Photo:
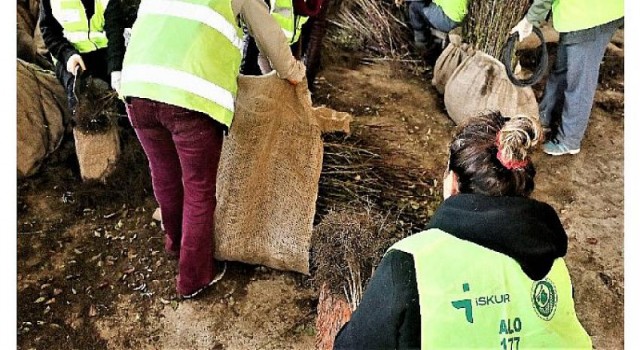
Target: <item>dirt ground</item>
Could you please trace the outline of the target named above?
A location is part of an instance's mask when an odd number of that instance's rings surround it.
[[[225,278],[198,300],[178,301],[174,292],[176,263],[164,254],[160,227],[150,218],[155,206],[144,157],[133,134],[123,121],[124,162],[120,182],[107,185],[82,185],[69,141],[33,178],[18,181],[18,281],[18,349],[313,349],[315,340],[315,318],[318,294],[306,276],[238,263],[230,263]],[[551,157],[538,152],[534,159],[538,171],[535,198],[548,202],[558,211],[569,236],[568,264],[574,284],[578,316],[598,349],[624,349],[623,195],[623,164],[624,84],[622,57],[607,56],[601,70],[602,80],[586,137],[579,154],[574,156]],[[374,60],[361,60],[345,55],[335,57],[316,82],[315,103],[353,113],[353,132],[370,138],[392,157],[407,158],[440,175],[446,164],[447,146],[454,124],[446,115],[442,98],[430,84],[430,73],[423,65]],[[542,81],[534,87],[539,96],[543,87]]]

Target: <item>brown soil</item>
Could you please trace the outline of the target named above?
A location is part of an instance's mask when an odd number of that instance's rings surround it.
[[[81,183],[72,149],[68,143],[51,158],[38,175],[18,183],[18,320],[18,349],[313,349],[315,338],[315,320],[318,291],[305,276],[231,262],[225,278],[197,300],[177,302],[174,290],[176,263],[164,254],[160,227],[150,218],[156,205],[152,195],[146,162],[132,131],[126,127],[123,133],[123,162],[109,185]],[[574,284],[578,315],[598,349],[622,349],[624,277],[623,262],[623,110],[596,103],[581,153],[575,156],[552,157],[539,153],[535,157],[538,172],[535,198],[549,202],[558,211],[569,236],[568,264]],[[396,162],[413,164],[427,170],[431,181],[438,180],[446,164],[447,146],[454,124],[446,115],[441,97],[429,83],[431,76],[420,67],[381,62],[359,65],[348,60],[326,68],[317,82],[316,103],[352,113],[356,119],[352,125]],[[598,93],[604,101],[616,106],[623,105],[622,95],[609,93],[623,91],[622,58],[606,57],[602,75],[609,66],[616,74],[607,74]]]

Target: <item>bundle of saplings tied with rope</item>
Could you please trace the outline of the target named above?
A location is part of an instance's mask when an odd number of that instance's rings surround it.
[[[500,60],[503,56],[510,37],[510,31],[526,13],[530,4],[528,0],[470,0],[468,4],[468,14],[462,26],[462,41],[469,44],[470,48],[467,52],[468,57],[461,62],[451,75],[446,84],[444,95],[445,106],[449,115],[453,121],[459,124],[468,117],[488,110],[499,111],[506,115],[524,114],[538,117],[538,106],[532,89],[527,86],[516,86],[507,73],[507,68]],[[508,60],[510,68],[513,60]],[[518,39],[513,37],[511,42]]]

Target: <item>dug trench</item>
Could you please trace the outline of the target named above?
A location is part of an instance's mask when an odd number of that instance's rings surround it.
[[[123,156],[117,170],[106,184],[81,183],[69,139],[35,176],[18,182],[18,277],[18,349],[313,349],[315,344],[315,321],[318,293],[313,277],[231,262],[225,278],[199,299],[178,302],[174,291],[177,263],[164,254],[160,227],[150,216],[156,207],[145,158],[133,132],[124,123],[122,134]],[[574,284],[578,315],[598,349],[623,349],[623,115],[620,108],[604,109],[602,103],[596,103],[581,153],[575,156],[554,158],[538,153],[534,158],[538,171],[535,198],[549,202],[558,211],[569,236],[568,264]],[[441,97],[430,85],[430,73],[418,67],[383,61],[369,64],[337,64],[326,67],[317,80],[314,102],[354,114],[351,137],[328,140],[357,144],[380,155],[392,165],[421,169],[428,201],[415,204],[424,221],[394,226],[392,240],[419,229],[441,201],[440,180],[446,163],[447,145],[455,124],[447,117]],[[606,85],[623,88],[623,75],[618,71],[605,77],[598,94],[608,91]],[[607,56],[603,66],[621,69],[620,58]],[[379,208],[403,207],[397,204],[379,202]],[[315,224],[321,223],[326,213],[319,211]],[[392,187],[383,196],[393,198]],[[321,188],[319,203],[326,199]],[[543,85],[534,87],[540,93]]]

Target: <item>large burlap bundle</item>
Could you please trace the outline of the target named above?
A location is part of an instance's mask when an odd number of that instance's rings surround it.
[[[440,94],[444,94],[447,82],[457,67],[469,56],[470,48],[468,44],[462,43],[462,39],[460,35],[452,33],[449,33],[449,40],[450,42],[437,59],[435,64],[433,73],[432,84]]]
[[[312,115],[311,100],[305,81],[295,87],[271,73],[264,76],[240,76],[234,121],[228,137],[224,141],[218,175],[215,238],[215,254],[217,259],[263,265],[278,269],[309,273],[309,252],[315,206],[322,163],[323,146],[319,124]]]
[[[467,118],[488,111],[499,111],[506,115],[514,115],[520,113],[535,116],[539,115],[537,102],[531,87],[516,87],[508,79],[504,65],[496,59],[480,51],[475,51],[458,66],[448,81],[444,96],[444,100],[447,111],[451,119],[458,124]]]
[[[39,12],[39,0],[18,0],[16,9],[17,31],[17,57],[31,63],[35,63],[44,68],[51,68],[51,64],[42,56],[47,52],[38,24]]]
[[[69,115],[66,105],[66,98],[64,90],[52,72],[43,70],[34,65],[18,59],[17,64],[17,172],[19,177],[31,176],[38,170],[42,161],[50,154],[57,149],[63,138],[66,121],[68,121]]]

